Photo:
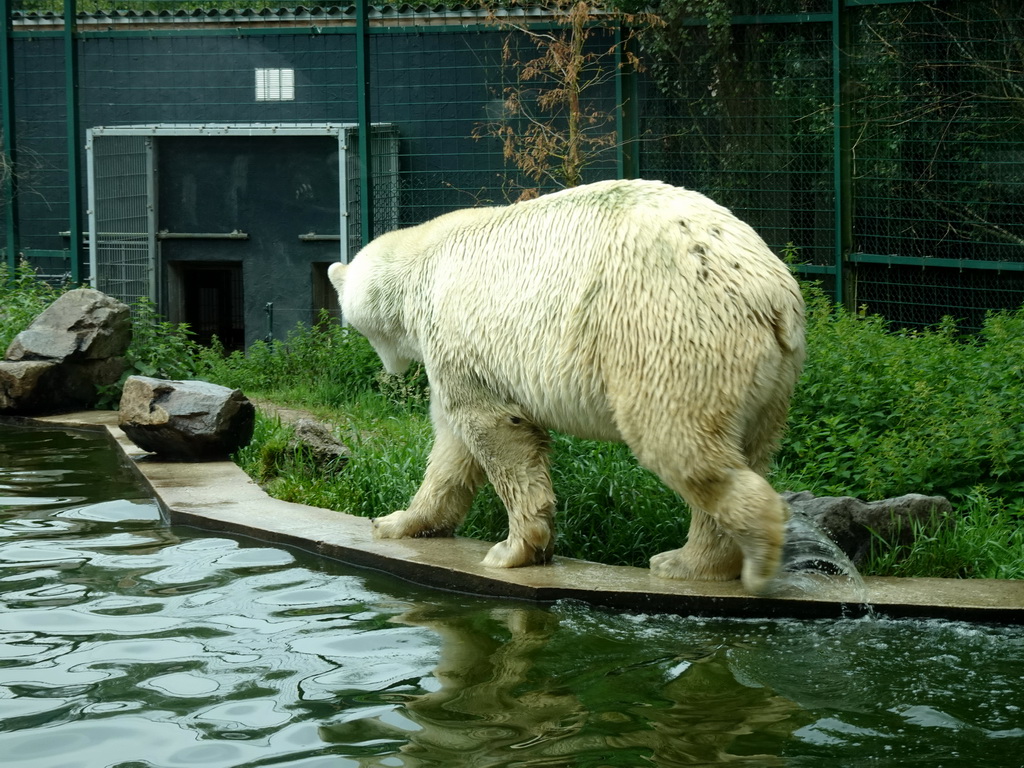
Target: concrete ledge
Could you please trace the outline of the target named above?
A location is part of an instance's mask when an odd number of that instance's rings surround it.
[[[542,602],[573,598],[597,606],[636,611],[717,616],[775,618],[820,618],[863,615],[869,612],[896,618],[920,617],[1016,624],[1024,623],[1024,581],[866,578],[866,592],[825,581],[813,593],[754,597],[744,594],[740,583],[675,582],[652,577],[646,569],[605,565],[557,557],[552,565],[507,570],[482,568],[479,564],[490,544],[465,538],[439,539],[374,540],[369,520],[333,511],[273,499],[231,461],[187,463],[162,461],[134,446],[117,426],[116,413],[91,411],[32,419],[34,423],[106,431],[167,510],[171,523],[244,536],[295,547],[357,566],[385,572],[414,583],[445,590]]]

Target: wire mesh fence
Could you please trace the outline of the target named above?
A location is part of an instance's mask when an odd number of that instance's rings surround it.
[[[310,320],[327,301],[324,264],[350,257],[365,236],[471,205],[500,204],[555,188],[572,176],[564,149],[574,116],[549,96],[560,85],[530,69],[553,40],[565,39],[566,17],[541,6],[513,10],[408,6],[184,10],[170,0],[84,5],[72,28],[64,29],[61,5],[16,0],[5,24],[4,148],[15,169],[5,188],[7,262],[20,253],[52,275],[62,271],[88,279],[88,225],[75,232],[73,210],[87,210],[88,163],[71,151],[96,126],[233,126],[237,136],[254,126],[351,126],[341,145],[285,136],[218,159],[211,143],[203,146],[206,175],[174,171],[192,162],[185,143],[168,143],[155,167],[180,177],[172,197],[156,183],[154,225],[174,219],[171,205],[211,209],[206,229],[253,231],[247,242],[155,246],[155,300],[173,309],[192,280],[174,282],[182,262],[242,263],[248,340]],[[639,174],[698,189],[731,208],[842,302],[880,313],[899,325],[928,325],[949,314],[976,328],[987,310],[1018,307],[1024,299],[1024,9],[1008,0],[754,0],[735,2],[727,19],[671,18],[654,30],[618,17],[593,15],[580,54],[591,69],[577,108],[584,117],[579,147],[587,148],[579,182]],[[258,207],[245,201],[252,197],[277,199],[279,225],[256,238]],[[341,221],[305,216],[300,206],[338,209]],[[368,146],[358,143],[359,129],[373,123]],[[322,179],[344,179],[327,192]],[[539,124],[550,138],[528,132]]]

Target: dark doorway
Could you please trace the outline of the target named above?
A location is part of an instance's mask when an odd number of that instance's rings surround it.
[[[314,319],[312,263],[336,261],[340,258],[339,147],[337,136],[171,136],[160,138],[157,161],[159,211],[157,227],[161,261],[181,272],[177,297],[168,283],[167,305],[181,307],[181,320],[192,323],[200,342],[215,332],[229,350],[236,342],[238,349],[273,334],[281,339],[299,322],[309,325]],[[244,262],[244,294],[240,269]],[[244,328],[244,340],[235,336]]]
[[[215,335],[227,351],[244,349],[245,344],[243,270],[241,262],[179,262],[174,265],[178,286],[178,294],[181,298],[181,321],[187,323],[195,335],[195,341],[208,346]]]

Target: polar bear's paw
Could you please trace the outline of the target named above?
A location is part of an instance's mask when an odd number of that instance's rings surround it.
[[[742,579],[744,587],[752,594],[757,595],[762,594],[769,590],[773,581],[778,574],[780,568],[781,548],[767,548],[766,551],[757,556],[746,555],[742,571]]]
[[[407,510],[399,510],[386,516],[372,520],[373,534],[374,538],[381,539],[443,537],[452,536],[452,529],[445,527],[443,528],[431,523],[420,515],[412,514]]]
[[[687,552],[685,547],[679,549],[666,551],[652,557],[650,561],[650,568],[653,575],[660,578],[678,580],[725,581],[736,579],[740,574],[735,567],[724,567],[720,564],[701,560],[693,556],[692,552]]]
[[[553,546],[542,547],[535,547],[522,540],[507,539],[494,545],[489,551],[482,562],[485,567],[498,568],[512,568],[549,563],[553,555]]]

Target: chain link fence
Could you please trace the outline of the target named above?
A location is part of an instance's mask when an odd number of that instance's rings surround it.
[[[503,203],[558,187],[562,160],[549,154],[540,173],[507,142],[540,122],[564,135],[570,116],[543,101],[558,84],[529,73],[528,65],[567,30],[563,19],[537,7],[505,12],[461,7],[420,7],[179,10],[171,2],[124,2],[118,11],[82,6],[74,27],[65,30],[61,8],[15,0],[5,30],[3,118],[5,154],[15,171],[5,179],[6,259],[12,266],[19,252],[47,274],[89,279],[89,157],[83,152],[87,128],[137,126],[230,126],[236,139],[255,126],[319,126],[347,139],[338,144],[294,136],[244,149],[225,141],[223,158],[209,132],[157,143],[153,166],[157,235],[172,205],[215,209],[201,223],[212,235],[237,230],[251,236],[189,251],[156,238],[158,301],[172,305],[189,280],[175,278],[168,254],[181,261],[267,263],[244,278],[251,325],[262,328],[269,303],[275,329],[286,329],[328,303],[317,264],[350,256],[361,239],[393,226],[418,223],[455,208]],[[847,305],[879,313],[898,325],[920,327],[952,314],[966,329],[979,327],[987,310],[1019,307],[1024,295],[1024,8],[1010,0],[780,0],[737,2],[728,20],[679,17],[655,33],[640,31],[635,38],[619,19],[598,20],[582,51],[591,68],[581,100],[588,148],[582,182],[635,174],[703,191],[753,224],[770,244]],[[245,196],[275,197],[280,219],[293,218],[303,232],[259,235],[281,243],[253,252],[258,234]],[[275,293],[255,287],[292,271],[313,275]],[[205,177],[180,172],[192,146],[208,165]],[[314,207],[341,209],[341,222],[302,218]],[[250,171],[276,153],[285,159],[262,175]],[[209,204],[216,179],[240,179]],[[177,176],[174,201],[160,190],[161,178]],[[372,123],[371,142],[359,142],[359,130]],[[634,71],[623,51],[637,56],[642,66]]]

